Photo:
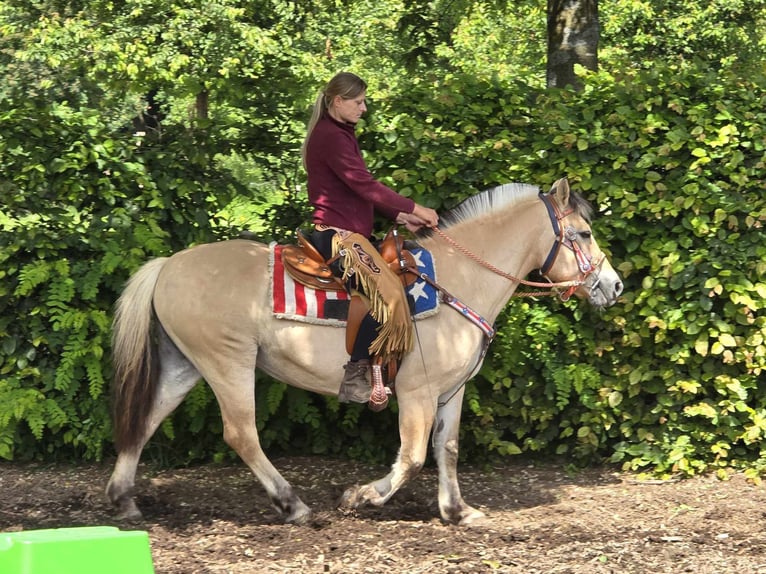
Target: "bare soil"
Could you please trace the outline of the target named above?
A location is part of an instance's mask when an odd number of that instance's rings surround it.
[[[483,469],[461,468],[462,493],[468,502],[488,513],[485,522],[468,528],[447,525],[438,520],[436,470],[429,468],[381,508],[365,508],[353,513],[341,513],[334,504],[348,485],[376,479],[388,472],[386,468],[322,458],[286,458],[273,461],[316,514],[311,526],[283,525],[254,478],[244,466],[207,466],[162,471],[142,465],[137,486],[137,498],[146,520],[131,525],[117,522],[103,491],[112,468],[108,465],[58,466],[0,463],[0,532],[94,525],[115,525],[125,530],[148,531],[156,574],[296,572],[301,573],[464,573],[491,572],[516,573],[666,573],[733,574],[766,573],[766,488],[749,483],[739,474],[724,482],[710,476],[672,482],[644,481],[608,468],[591,468],[569,476],[558,463],[530,464],[516,460],[501,468]]]

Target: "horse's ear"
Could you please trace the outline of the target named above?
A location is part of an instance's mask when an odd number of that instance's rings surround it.
[[[569,205],[570,189],[567,178],[565,177],[556,181],[553,185],[549,193],[551,195],[556,197],[561,207],[565,207]]]

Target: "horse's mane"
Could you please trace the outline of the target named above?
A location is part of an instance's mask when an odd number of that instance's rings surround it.
[[[534,185],[519,183],[509,183],[488,189],[466,199],[455,207],[440,215],[439,228],[444,229],[462,222],[468,221],[503,208],[532,198],[536,198],[540,191],[538,187]],[[569,207],[587,221],[591,223],[593,209],[589,202],[575,191],[571,189],[569,199]],[[416,234],[420,237],[431,236],[431,230],[424,229]]]
[[[511,205],[532,197],[536,197],[539,192],[539,188],[533,185],[517,183],[508,183],[486,190],[468,198],[441,216],[439,224],[440,228],[447,228],[460,222],[467,221]]]

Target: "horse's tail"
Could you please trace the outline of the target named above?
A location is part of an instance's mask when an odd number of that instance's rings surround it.
[[[153,309],[152,305],[154,289],[159,274],[168,258],[157,258],[146,263],[131,277],[117,302],[113,324],[112,344],[114,375],[112,394],[112,416],[115,447],[118,453],[139,446],[146,431],[146,419],[151,409],[155,397],[158,371],[153,334]]]

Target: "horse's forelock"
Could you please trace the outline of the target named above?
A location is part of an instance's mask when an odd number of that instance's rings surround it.
[[[571,191],[569,198],[569,206],[577,214],[587,221],[589,224],[592,222],[593,208],[591,204],[577,192]]]

